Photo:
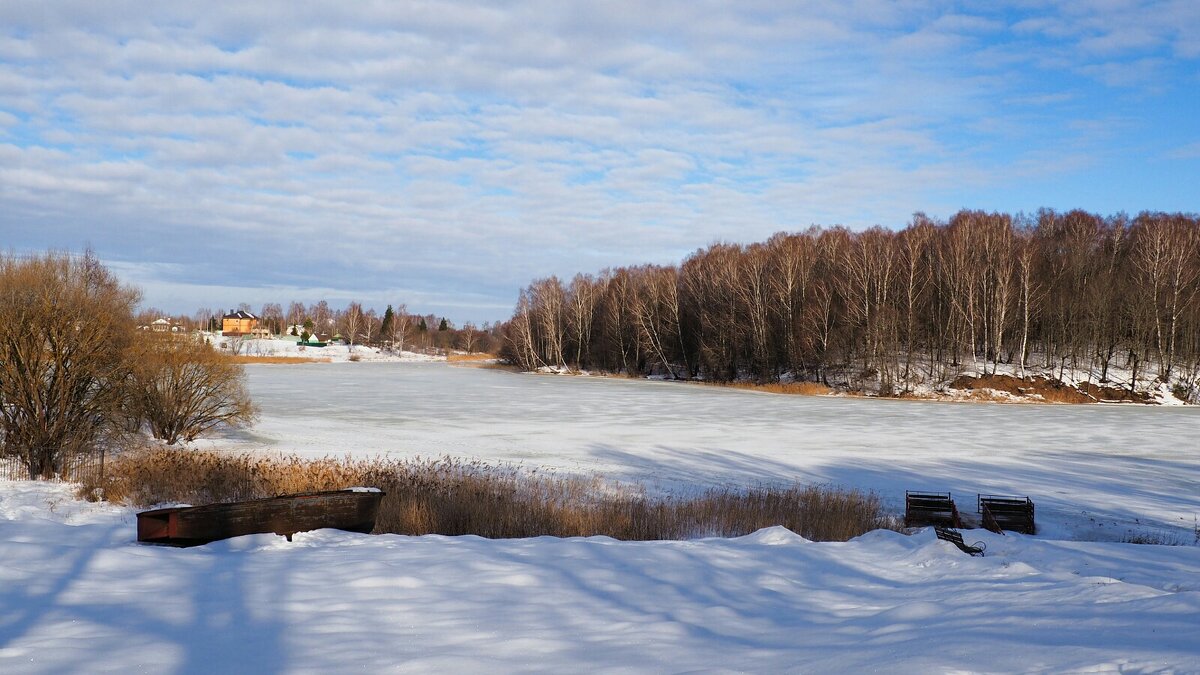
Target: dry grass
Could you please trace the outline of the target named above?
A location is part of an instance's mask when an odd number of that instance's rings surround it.
[[[827,395],[833,392],[832,388],[817,382],[764,383],[759,384],[744,382],[737,382],[726,385],[734,388],[782,394],[814,396],[819,395]]]
[[[457,353],[451,352],[446,354],[446,360],[451,363],[476,362],[495,360],[499,359],[498,355],[489,353]]]
[[[155,448],[129,453],[110,463],[105,479],[82,485],[80,495],[145,506],[166,502],[204,503],[233,501],[299,492],[359,486],[378,487],[386,492],[375,531],[411,535],[433,534],[456,535],[472,534],[492,538],[604,535],[623,540],[687,539],[702,536],[738,536],[779,524],[811,540],[845,540],[874,529],[897,526],[874,494],[799,485],[783,488],[713,489],[695,496],[651,497],[642,489],[593,478],[528,472],[515,467],[447,459],[435,460],[335,459],[307,460],[292,456],[276,458]]]
[[[1186,546],[1200,543],[1200,535],[1198,535],[1195,542],[1189,542],[1184,536],[1174,533],[1155,531],[1150,532],[1130,533],[1123,536],[1120,542],[1143,545],[1180,546]]]
[[[464,362],[458,362],[451,364],[455,367],[466,368],[472,368],[490,370],[496,370],[521,374],[528,372],[516,365],[501,362],[483,361],[466,361]]]
[[[332,360],[328,357],[297,357],[275,356],[234,355],[229,357],[233,362],[243,364],[287,364],[310,363],[328,363]]]

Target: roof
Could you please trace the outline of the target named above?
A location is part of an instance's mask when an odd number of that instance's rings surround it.
[[[238,311],[229,313],[224,315],[222,319],[258,319],[258,317],[248,312],[239,309]]]

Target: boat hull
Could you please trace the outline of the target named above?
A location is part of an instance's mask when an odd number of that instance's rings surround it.
[[[351,490],[304,493],[248,501],[189,507],[174,507],[137,513],[137,538],[139,542],[177,546],[193,546],[242,535],[261,533],[273,533],[285,536],[290,540],[293,533],[325,528],[331,528],[355,532],[370,533],[374,528],[383,492],[375,490]]]

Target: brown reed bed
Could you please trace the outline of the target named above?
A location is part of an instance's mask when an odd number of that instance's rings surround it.
[[[103,478],[82,484],[80,495],[143,507],[163,503],[206,503],[236,501],[291,493],[361,486],[380,487],[385,493],[376,527],[376,533],[465,535],[472,534],[490,538],[549,536],[565,537],[603,535],[624,540],[674,540],[710,536],[736,537],[779,524],[809,539],[820,541],[843,541],[873,529],[897,527],[873,493],[800,485],[782,487],[714,488],[687,496],[651,496],[641,487],[591,477],[527,471],[519,467],[453,459],[420,460],[326,458],[317,460],[157,448],[129,452],[112,461]]]
[[[827,395],[833,393],[833,388],[818,382],[799,381],[784,383],[777,382],[771,383],[734,382],[723,385],[739,389],[781,394],[813,396],[820,395]]]
[[[494,361],[498,359],[498,355],[490,353],[472,352],[474,353],[461,353],[449,352],[446,356],[447,362],[454,363]]]
[[[328,363],[332,361],[329,357],[298,357],[276,356],[248,355],[235,355],[228,357],[235,362],[243,364],[290,364],[313,363]]]

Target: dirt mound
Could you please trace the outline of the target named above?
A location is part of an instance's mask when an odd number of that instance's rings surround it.
[[[971,391],[985,389],[1005,392],[1015,397],[1031,397],[1038,396],[1047,402],[1068,403],[1087,403],[1094,402],[1099,399],[1090,393],[1065,384],[1058,380],[1042,377],[1019,378],[1008,375],[986,375],[977,377],[962,375],[950,383],[950,388]],[[1123,400],[1123,399],[1105,399],[1104,400]]]
[[[1082,391],[1094,399],[1104,401],[1129,401],[1141,403],[1147,403],[1151,400],[1149,395],[1143,392],[1131,392],[1127,389],[1101,385],[1090,383],[1084,383],[1078,388]]]

